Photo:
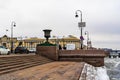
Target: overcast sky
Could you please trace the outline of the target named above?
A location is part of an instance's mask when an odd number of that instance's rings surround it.
[[[17,37],[21,37],[19,36],[26,37],[24,36],[31,37],[36,37],[43,38],[43,29],[50,29],[52,30],[51,35],[60,36],[64,36],[73,35],[79,38],[80,34],[80,31],[78,27],[78,23],[80,20],[80,16],[79,18],[75,18],[75,11],[77,10],[81,10],[82,12],[83,17],[83,21],[86,22],[86,26],[83,30],[83,34],[87,31],[89,32],[89,35],[92,42],[92,44],[94,47],[120,49],[120,0],[0,0],[0,36],[2,36],[6,34],[9,36],[11,35],[11,22],[14,21],[16,22],[16,27],[14,27],[14,36]],[[84,44],[86,44],[86,35],[82,35],[84,36],[85,40],[84,39]],[[8,29],[8,30],[6,33],[6,29]]]

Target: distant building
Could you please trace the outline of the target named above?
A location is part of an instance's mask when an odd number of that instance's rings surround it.
[[[41,39],[43,38],[39,38],[35,37],[29,38],[18,40],[17,37],[15,37],[12,39],[13,41],[13,49],[14,49],[19,45],[27,47],[28,49],[31,48],[36,48],[37,44],[40,44],[45,42],[47,40],[45,38]],[[75,49],[79,49],[80,47],[80,39],[79,39],[76,37],[72,35],[67,36],[69,37],[55,38],[57,37],[51,38],[50,37],[49,42],[54,44],[58,44],[61,45],[62,48],[65,48],[67,44],[75,44]],[[10,49],[11,48],[11,37],[6,36],[8,35],[3,35],[5,36],[0,37],[0,45],[2,45]],[[86,47],[85,44],[84,47]]]
[[[62,48],[65,48],[66,46],[66,44],[71,44],[69,43],[75,44],[75,49],[78,49],[80,46],[80,40],[78,38],[71,35],[67,36],[69,37],[57,38],[53,37],[55,38],[51,38],[50,37],[49,42],[53,44],[57,44],[61,45]],[[43,39],[35,37],[35,38],[24,39],[23,44],[25,46],[28,48],[32,48],[36,47],[37,44],[40,44],[45,42],[46,40],[47,39]]]
[[[6,35],[4,35],[4,36],[0,38],[0,45],[2,45],[10,49],[11,47],[11,38]],[[13,47],[15,50],[16,45],[17,47],[18,42],[17,38],[13,38],[12,41],[13,39]]]

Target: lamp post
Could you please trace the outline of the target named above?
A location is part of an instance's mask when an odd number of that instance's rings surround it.
[[[83,43],[84,37],[83,39],[82,30],[84,26],[85,28],[85,22],[82,22],[82,11],[80,10],[78,10],[74,13],[76,14],[75,17],[79,17],[78,14],[79,11],[80,13],[81,18],[80,16],[80,22],[78,22],[78,26],[81,32],[80,36],[81,44],[81,49],[83,49]]]
[[[6,29],[6,34],[7,36],[8,29]]]
[[[64,45],[65,39],[64,41],[65,36],[63,36],[62,40],[63,38],[63,49],[66,49],[65,44]]]
[[[13,53],[13,27],[16,27],[16,23],[13,21],[12,20],[11,27],[11,53]]]
[[[87,31],[85,31],[85,35],[87,35],[87,48],[88,50],[88,46],[89,38],[89,32]]]

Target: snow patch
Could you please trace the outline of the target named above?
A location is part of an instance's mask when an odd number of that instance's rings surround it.
[[[84,66],[81,76],[79,80],[110,80],[107,74],[107,71],[105,66],[101,67],[95,67],[86,63]]]
[[[105,66],[103,67],[97,67],[97,78],[98,76],[97,80],[110,80],[107,74],[107,71]]]

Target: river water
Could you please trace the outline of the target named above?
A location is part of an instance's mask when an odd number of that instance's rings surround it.
[[[107,73],[110,79],[111,80],[120,80],[120,58],[105,58],[104,62],[105,60],[105,65],[107,69]]]

